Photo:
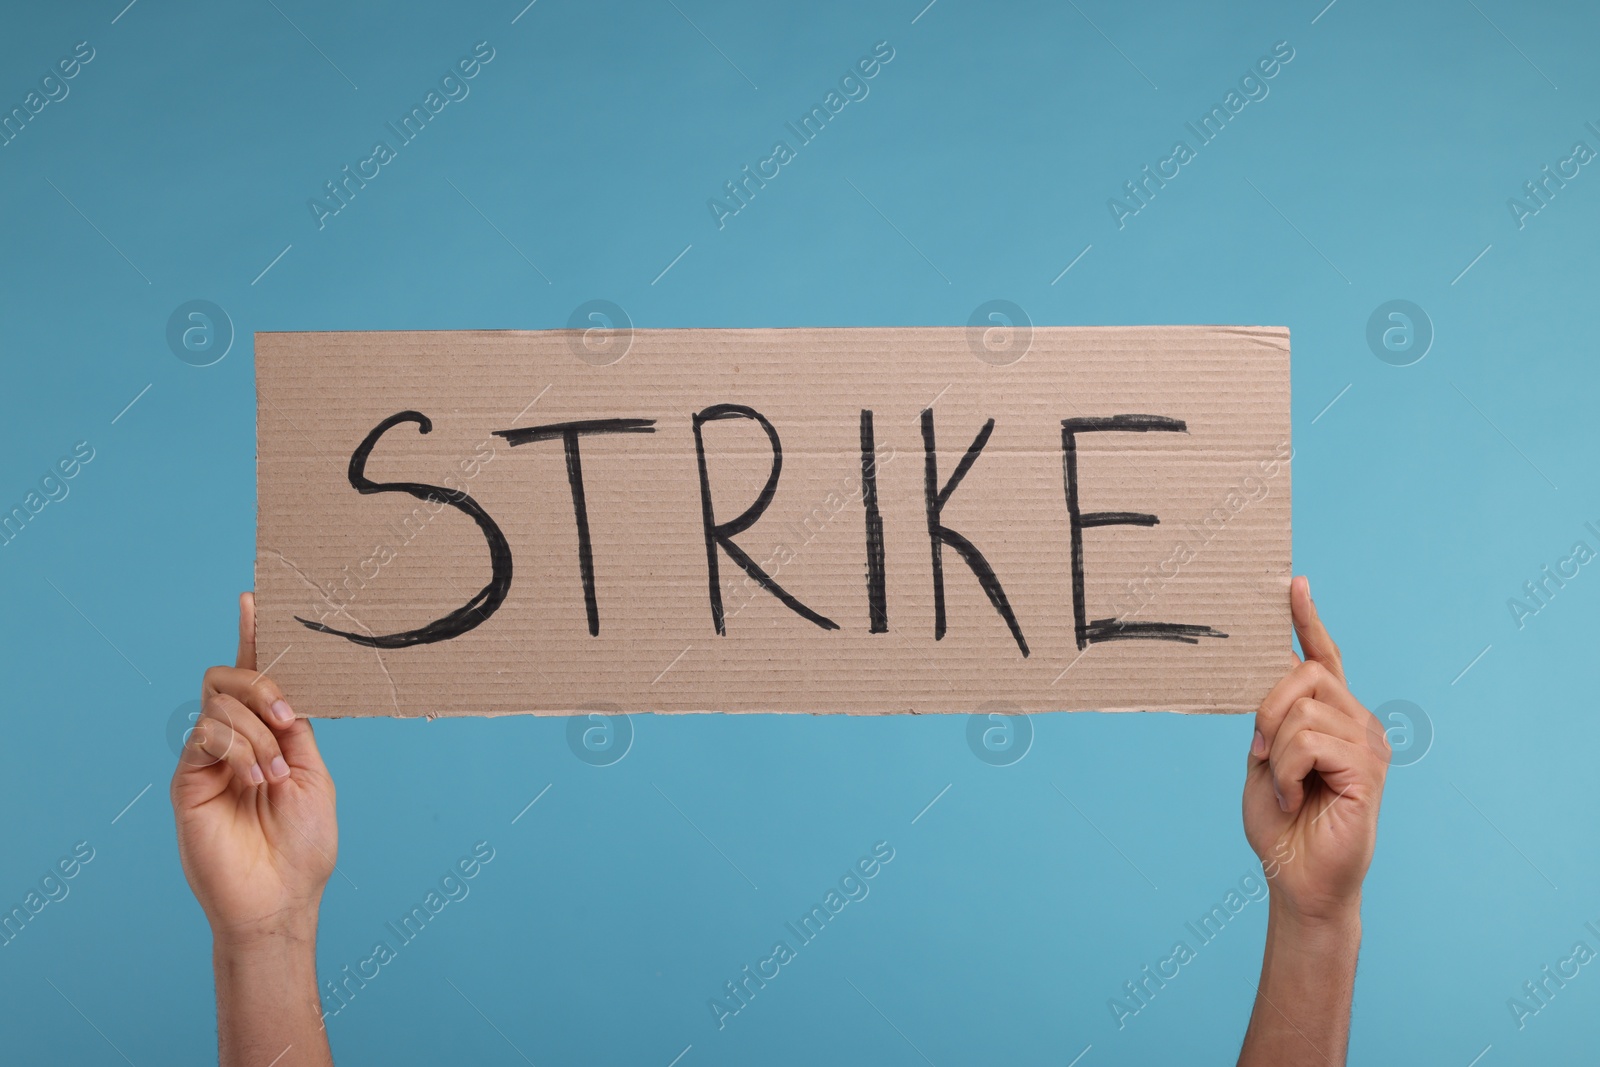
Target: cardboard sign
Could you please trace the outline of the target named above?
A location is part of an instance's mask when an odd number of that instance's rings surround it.
[[[317,716],[623,712],[954,713],[1069,710],[1252,711],[1291,662],[1287,587],[1291,572],[1288,332],[1278,327],[1033,328],[995,339],[964,328],[258,334],[258,656],[301,712]]]

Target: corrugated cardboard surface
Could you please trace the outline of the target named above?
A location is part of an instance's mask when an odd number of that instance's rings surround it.
[[[638,330],[624,359],[604,367],[577,358],[571,331],[258,333],[258,655],[301,713],[321,716],[566,713],[600,704],[632,712],[970,713],[998,702],[1026,712],[1079,709],[1251,712],[1291,661],[1287,587],[1291,571],[1288,330],[1262,327],[1035,328],[1025,358],[1001,367],[975,357],[965,328]],[[720,555],[727,634],[713,629],[692,415],[716,404],[744,404],[766,415],[782,439],[783,469],[770,508],[735,541],[797,599],[841,626],[829,632],[798,616]],[[447,641],[379,651],[304,627],[296,616],[360,634],[414,630],[466,604],[490,579],[489,551],[479,527],[464,513],[398,492],[358,494],[347,479],[352,451],[383,419],[406,409],[427,415],[433,432],[397,424],[375,446],[365,472],[373,482],[418,482],[466,492],[494,518],[511,546],[514,573],[505,603],[476,629]],[[1083,530],[1086,616],[1209,625],[1227,638],[1113,641],[1076,647],[1061,428],[1063,418],[1153,414],[1185,421],[1188,433],[1082,433],[1078,438],[1080,510],[1155,513],[1161,524]],[[941,487],[988,418],[996,421],[990,440],[944,508],[942,522],[979,547],[1001,582],[1031,652],[1026,658],[956,550],[943,548],[948,633],[936,642],[921,411],[933,410]],[[654,418],[654,434],[584,437],[580,446],[601,632],[588,633],[568,472],[560,439],[513,446],[493,431],[595,418]],[[772,463],[766,435],[742,418],[704,425],[706,465],[718,522],[738,516],[758,495]],[[859,429],[863,407],[873,410],[889,632],[870,633]]]

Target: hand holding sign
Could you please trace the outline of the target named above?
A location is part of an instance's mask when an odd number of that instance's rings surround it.
[[[240,596],[239,637],[235,667],[212,666],[204,677],[201,718],[185,744],[171,787],[181,861],[187,878],[212,927],[220,1065],[226,1067],[270,1061],[282,1067],[333,1067],[318,997],[315,944],[319,903],[338,851],[333,784],[320,757],[308,722],[294,716],[277,685],[257,669],[254,593]]]
[[[1292,615],[1305,658],[1274,687],[1257,713],[1243,797],[1245,835],[1261,859],[1271,888],[1267,943],[1256,1004],[1238,1063],[1242,1067],[1273,1067],[1285,1063],[1344,1063],[1360,933],[1361,886],[1373,855],[1381,797],[1388,764],[1388,746],[1380,724],[1347,689],[1340,652],[1320,620],[1304,576],[1291,585]]]
[[[1319,618],[1303,576],[1291,586],[1291,604],[1296,631],[1306,658],[1276,685],[1258,710],[1243,800],[1246,833],[1285,907],[1298,919],[1317,921],[1343,918],[1359,906],[1361,885],[1374,851],[1378,814],[1387,768],[1387,747],[1380,724],[1347,688],[1339,650]]]
[[[285,934],[305,939],[314,937],[318,904],[337,852],[333,783],[320,757],[308,720],[295,718],[276,683],[256,669],[254,596],[248,593],[240,598],[239,643],[235,667],[213,666],[204,675],[201,716],[184,747],[170,787],[184,871],[219,940],[248,941]]]

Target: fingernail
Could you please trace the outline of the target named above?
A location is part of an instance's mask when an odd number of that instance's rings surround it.
[[[285,700],[279,699],[270,706],[269,711],[278,723],[286,724],[292,721],[294,717],[294,712]]]
[[[1304,576],[1306,593],[1309,600],[1311,597],[1311,589],[1309,581],[1309,576]]]
[[[252,785],[261,785],[264,781],[264,774],[259,764],[252,764],[250,771],[250,777]]]
[[[1259,730],[1255,730],[1251,748],[1251,754],[1259,758],[1264,756],[1266,752],[1266,746],[1263,734]]]
[[[272,760],[270,766],[274,778],[280,779],[288,777],[290,772],[289,767],[281,756],[275,756]]]
[[[1289,810],[1289,806],[1287,802],[1280,792],[1274,787],[1275,796],[1280,806],[1281,810],[1287,813]]]

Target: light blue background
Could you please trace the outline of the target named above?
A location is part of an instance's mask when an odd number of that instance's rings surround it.
[[[198,1063],[214,1055],[208,931],[177,866],[168,798],[168,716],[233,649],[234,593],[252,581],[254,330],[558,328],[585,299],[613,299],[641,326],[962,324],[983,300],[1009,298],[1040,324],[1267,323],[1294,331],[1295,550],[1369,706],[1404,697],[1424,707],[1438,735],[1425,760],[1392,770],[1367,897],[1352,1063],[1551,1064],[1591,1056],[1600,977],[1587,969],[1519,1033],[1505,1002],[1600,920],[1593,671],[1600,573],[1590,566],[1519,632],[1505,603],[1600,519],[1594,438],[1597,176],[1586,169],[1519,231],[1505,202],[1600,120],[1595,10],[1573,2],[1032,3],[909,0],[755,5],[710,0],[411,4],[101,2],[13,5],[0,17],[0,105],[11,108],[80,39],[97,56],[0,156],[0,504],[9,509],[79,439],[97,456],[0,556],[6,723],[0,754],[0,902],[12,905],[79,839],[97,856],[0,957],[8,1063]],[[339,1062],[766,1064],[1071,1063],[1231,1063],[1249,1010],[1267,910],[1254,904],[1119,1033],[1106,1002],[1254,866],[1238,822],[1248,718],[1041,715],[1026,759],[995,769],[968,751],[965,718],[641,717],[628,758],[600,769],[574,758],[561,720],[328,721],[317,734],[340,789],[341,864],[325,895],[320,960],[326,974],[355,961],[478,839],[498,853],[471,888],[329,1025]],[[898,850],[870,891],[720,1033],[705,1004],[875,841]],[[720,233],[705,203],[881,39],[896,51],[870,89]],[[482,39],[497,58],[347,209],[318,231],[305,202]],[[1122,231],[1105,203],[1282,39],[1296,58]],[[180,363],[163,339],[168,314],[192,297],[222,304],[239,333],[230,355],[206,369]],[[1438,334],[1425,360],[1401,369],[1375,359],[1363,336],[1372,309],[1398,297],[1424,306]]]

